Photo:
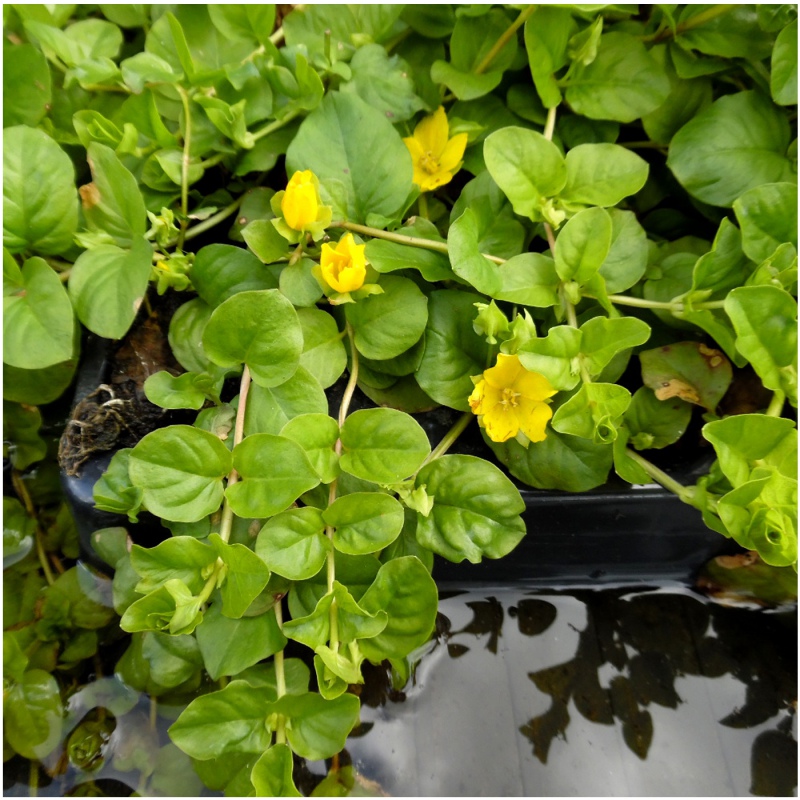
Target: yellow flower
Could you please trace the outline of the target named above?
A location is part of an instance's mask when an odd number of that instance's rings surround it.
[[[556,393],[547,379],[540,374],[526,370],[522,365],[517,355],[498,354],[497,364],[483,373],[469,399],[470,407],[491,440],[497,442],[504,442],[522,432],[532,443],[546,439],[545,427],[553,412],[546,401]]]
[[[356,244],[353,235],[348,232],[334,247],[327,243],[322,244],[320,264],[323,278],[328,285],[337,292],[342,293],[352,292],[362,287],[366,277],[366,269],[365,246]]]
[[[321,202],[318,191],[315,177],[310,170],[295,172],[288,184],[281,201],[281,210],[286,224],[295,231],[304,231],[316,220]]]
[[[430,191],[449,182],[460,168],[468,137],[466,133],[460,133],[449,139],[449,129],[447,117],[444,108],[440,106],[434,114],[425,117],[416,126],[413,136],[403,139],[412,156],[414,174],[413,181],[424,191]]]

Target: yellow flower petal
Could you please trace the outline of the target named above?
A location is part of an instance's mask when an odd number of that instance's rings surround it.
[[[516,436],[519,430],[519,422],[515,413],[501,404],[498,404],[487,413],[483,415],[483,424],[487,434],[491,440],[500,443]]]
[[[327,243],[323,243],[321,251],[320,263],[321,273],[326,283],[335,291],[341,293],[351,292],[361,288],[366,277],[366,270],[365,245],[356,244],[353,235],[348,232],[334,247]]]
[[[556,391],[552,386],[546,377],[538,373],[528,371],[523,368],[514,383],[514,388],[524,397],[530,400],[541,402],[555,395]]]
[[[468,137],[466,133],[461,133],[449,139],[439,159],[440,166],[442,170],[452,173],[456,171],[463,157],[467,143]]]
[[[546,425],[552,416],[552,408],[545,403],[533,401],[521,396],[517,412],[517,416],[521,430],[531,442],[543,441],[546,437]]]
[[[490,386],[484,381],[479,381],[469,399],[470,406],[476,415],[484,415],[502,400],[502,393],[498,390]]]
[[[446,114],[444,109],[441,105],[433,114],[423,118],[415,128],[413,138],[418,141],[423,151],[430,152],[437,158],[441,155],[447,145],[449,128]]]
[[[288,184],[281,202],[281,211],[287,225],[294,230],[303,231],[316,220],[319,209],[321,203],[313,173],[309,170],[295,172]]]
[[[499,354],[496,365],[484,372],[484,378],[488,384],[500,389],[513,386],[520,374],[524,369],[521,364],[517,355],[511,355]]]

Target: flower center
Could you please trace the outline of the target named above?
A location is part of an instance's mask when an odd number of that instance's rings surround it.
[[[517,399],[521,394],[510,388],[504,388],[502,392],[502,396],[500,403],[505,411],[516,407],[519,405]]]
[[[432,151],[427,151],[420,160],[420,166],[428,174],[433,175],[439,172],[441,168],[439,161],[434,155]]]

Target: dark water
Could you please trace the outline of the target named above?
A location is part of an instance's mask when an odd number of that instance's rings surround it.
[[[443,585],[436,637],[423,649],[414,677],[403,688],[391,688],[388,671],[373,667],[362,690],[362,723],[350,738],[341,764],[351,762],[367,786],[391,795],[456,796],[688,796],[795,795],[796,788],[797,608],[765,609],[720,606],[680,586],[556,590],[545,587],[485,586],[449,590]],[[185,756],[169,744],[165,731],[182,708],[134,694],[112,677],[79,690],[71,699],[67,733],[82,720],[94,720],[103,742],[101,758],[83,771],[71,767],[54,779],[39,771],[39,795],[86,794],[98,789],[113,797],[130,794],[193,796],[208,794]],[[29,764],[17,758],[5,765],[5,795],[28,794]],[[302,768],[306,791],[326,773],[326,765],[318,761]],[[58,752],[45,766],[57,774]]]

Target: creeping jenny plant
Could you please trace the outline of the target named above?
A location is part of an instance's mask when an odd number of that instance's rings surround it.
[[[4,553],[15,600],[7,617],[5,714],[8,747],[32,761],[49,757],[64,739],[61,685],[71,669],[97,653],[97,631],[113,619],[105,605],[79,600],[85,567],[53,575],[53,555],[78,556],[50,494],[30,490],[48,453],[39,410],[68,390],[79,360],[82,330],[121,340],[157,291],[185,293],[169,325],[169,343],[183,373],[152,373],[142,388],[154,405],[198,412],[117,451],[94,491],[97,507],[136,519],[144,509],[164,521],[165,541],[147,549],[116,527],[96,534],[97,550],[115,571],[112,602],[131,638],[115,670],[125,684],[169,701],[202,689],[171,725],[168,759],[230,794],[296,795],[294,759],[333,759],[320,793],[341,791],[338,755],[358,721],[365,662],[384,666],[402,686],[435,626],[434,556],[474,562],[508,555],[526,534],[521,495],[508,475],[539,489],[586,491],[604,483],[612,471],[633,485],[658,481],[696,509],[707,525],[779,568],[797,567],[796,402],[796,7],[787,5],[297,6],[278,23],[274,5],[4,6],[4,425],[19,501],[7,497]],[[702,441],[717,459],[695,486],[682,485],[641,453],[668,447],[686,436]],[[414,415],[441,405],[463,414],[434,449]],[[448,452],[476,417],[487,445],[487,460]],[[375,406],[350,412],[358,392]],[[141,792],[156,786],[146,766]],[[80,741],[104,742],[102,728]]]

